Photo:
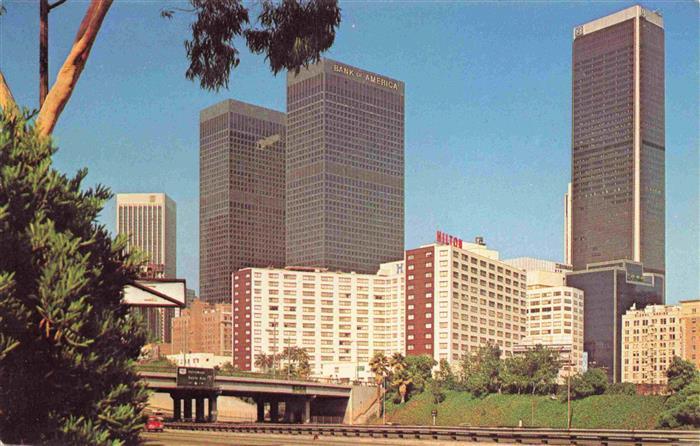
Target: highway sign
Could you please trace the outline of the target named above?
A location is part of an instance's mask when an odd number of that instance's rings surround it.
[[[214,388],[214,369],[206,368],[178,367],[176,382],[178,387]]]

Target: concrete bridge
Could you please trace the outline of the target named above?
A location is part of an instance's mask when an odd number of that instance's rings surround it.
[[[217,399],[218,395],[253,398],[257,406],[257,421],[300,423],[322,422],[351,424],[358,415],[368,410],[367,405],[375,403],[376,388],[305,381],[282,380],[250,377],[241,377],[217,375],[214,380],[214,386],[210,388],[188,387],[177,387],[176,372],[160,372],[140,371],[139,375],[144,379],[149,388],[157,392],[169,393],[173,400],[173,419],[178,420],[205,422],[217,421]],[[192,416],[193,399],[195,403],[195,417]]]

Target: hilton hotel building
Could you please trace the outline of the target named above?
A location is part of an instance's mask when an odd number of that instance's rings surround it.
[[[382,263],[393,261],[403,256],[404,234],[404,82],[326,59],[296,74],[290,73],[287,81],[286,258],[287,265],[318,267],[360,273],[374,274]]]
[[[512,354],[514,348],[526,333],[526,275],[524,271],[500,261],[498,252],[487,248],[479,237],[475,243],[468,243],[456,238],[446,238],[445,234],[439,232],[437,243],[406,251],[406,354],[431,355],[438,361],[444,359],[453,362],[489,343],[497,345],[506,356]]]

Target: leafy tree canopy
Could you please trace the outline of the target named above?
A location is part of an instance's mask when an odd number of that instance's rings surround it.
[[[143,410],[148,395],[133,368],[146,338],[141,324],[121,302],[123,287],[136,277],[140,258],[126,252],[126,238],[112,240],[104,227],[96,223],[96,217],[112,194],[104,187],[82,190],[81,184],[87,172],[82,169],[71,179],[52,168],[51,157],[56,150],[47,137],[40,136],[26,112],[7,114],[0,111],[0,245],[4,253],[0,256],[0,438],[8,443],[97,444],[114,445],[136,442],[144,421]]]
[[[698,373],[695,366],[692,362],[684,360],[676,356],[673,359],[667,370],[666,374],[668,379],[668,386],[670,390],[677,392],[681,390],[691,383],[696,378]]]
[[[700,428],[700,377],[696,374],[691,382],[674,394],[670,396],[665,403],[665,409],[661,416],[659,423],[659,427],[678,428]]]
[[[199,79],[201,88],[217,91],[223,87],[227,89],[231,70],[240,64],[239,51],[235,44],[235,38],[243,38],[251,52],[258,54],[263,54],[268,61],[272,72],[276,74],[285,69],[296,72],[302,67],[320,60],[320,54],[330,48],[335,38],[335,30],[340,23],[340,10],[336,0],[283,0],[279,2],[262,0],[255,25],[250,23],[250,12],[241,0],[189,0],[190,9],[168,8],[162,10],[161,15],[169,19],[177,12],[191,12],[196,18],[191,25],[192,37],[184,43],[190,65],[185,73],[189,80]]]

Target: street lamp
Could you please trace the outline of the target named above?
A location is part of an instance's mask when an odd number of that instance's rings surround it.
[[[571,385],[572,363],[572,356],[570,351],[569,357],[567,375],[567,430],[571,430]]]
[[[383,376],[382,391],[383,395],[382,396],[382,404],[383,420],[383,424],[386,425],[386,375]]]

